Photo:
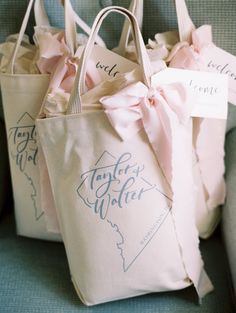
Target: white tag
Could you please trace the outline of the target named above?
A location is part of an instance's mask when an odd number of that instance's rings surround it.
[[[94,71],[98,71],[101,81],[108,80],[108,79],[117,78],[120,74],[124,73],[129,72],[140,66],[138,64],[131,61],[119,55],[114,52],[102,47],[95,45],[92,51],[91,55],[89,59],[90,63],[90,68]],[[80,57],[84,48],[84,46],[82,46],[78,49],[76,54]]]
[[[223,119],[227,119],[228,101],[228,79],[227,75],[224,75],[206,72],[177,69],[172,68],[168,68],[156,74],[152,78],[152,86],[156,87],[156,86],[164,84],[175,83],[180,82],[185,84],[189,89],[191,93],[192,97],[194,101],[192,108],[191,116],[196,117],[212,118]]]
[[[233,55],[215,46],[213,46],[213,47],[205,49],[203,53],[204,53],[204,57],[207,63],[207,67],[210,72],[216,72],[214,73],[224,74],[228,75],[229,79],[229,94],[228,101],[233,104],[236,105],[236,57]]]

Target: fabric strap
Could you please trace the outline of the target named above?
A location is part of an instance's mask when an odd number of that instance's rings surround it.
[[[178,26],[180,41],[186,41],[191,44],[191,34],[195,27],[189,15],[185,0],[175,0],[175,4],[177,17]],[[130,33],[130,22],[126,19],[123,27],[119,43],[115,50],[119,55],[124,56],[128,45]],[[134,14],[138,21],[140,29],[142,29],[143,13],[143,4],[144,6],[143,0],[132,0],[130,4],[129,10]]]
[[[39,23],[43,23],[43,21],[48,21],[48,19],[45,14],[46,14],[44,6],[42,6],[42,2],[39,2],[39,0],[30,0],[24,17],[18,37],[17,41],[8,65],[7,69],[7,73],[15,74],[14,73],[14,66],[16,59],[17,54],[22,41],[29,19],[33,4],[37,1],[36,8],[36,14],[38,13],[37,9],[39,9],[40,14],[39,12],[40,17],[38,21]],[[71,50],[72,54],[76,45],[76,27],[74,19],[74,12],[72,8],[71,4],[69,0],[65,0],[65,13],[66,37],[66,41],[69,48],[73,50]]]
[[[175,0],[175,4],[177,17],[178,26],[179,34],[180,41],[186,41],[189,43],[191,43],[191,34],[194,29],[195,31],[195,27],[189,15],[185,0]]]
[[[77,34],[76,25],[74,17],[75,17],[74,11],[72,7],[71,3],[69,0],[65,0],[64,2],[65,20],[65,34],[67,46],[69,47],[70,52],[74,55],[77,49]]]
[[[50,26],[50,22],[45,9],[44,0],[35,0],[34,7],[34,11],[35,21],[37,26]]]
[[[34,0],[30,0],[25,14],[17,40],[12,54],[8,65],[7,68],[7,73],[14,74],[14,66],[17,54],[22,41],[28,22]]]
[[[63,5],[65,6],[66,4],[71,7],[70,9],[72,13],[74,16],[72,17],[76,24],[77,25],[78,25],[80,29],[84,31],[87,35],[89,35],[91,31],[91,29],[80,17],[73,9],[71,5],[70,1],[61,0],[62,4]],[[104,47],[106,46],[104,42],[100,36],[97,36],[96,39],[96,43],[100,46]],[[71,33],[72,35],[72,32]]]
[[[74,11],[74,19],[76,24],[88,35],[91,33],[91,28],[81,19],[79,15],[77,15]],[[105,43],[104,42],[100,36],[97,36],[96,38],[96,42],[99,46],[106,47]]]
[[[81,96],[85,90],[85,78],[87,65],[92,49],[94,45],[95,39],[103,21],[110,13],[115,12],[123,15],[128,18],[130,22],[139,61],[142,70],[144,83],[150,88],[150,79],[152,72],[150,62],[145,47],[139,27],[138,23],[134,15],[128,10],[122,7],[112,6],[114,7],[107,7],[100,11],[95,20],[86,46],[81,57],[78,68],[72,92],[70,98],[68,106],[67,114],[76,114],[81,112]]]
[[[125,52],[127,49],[128,44],[130,35],[131,27],[130,29],[130,24],[128,19],[125,19],[119,43],[115,50],[117,51],[115,52],[122,56],[125,56]],[[143,17],[143,0],[132,0],[130,4],[129,11],[133,13],[137,20],[139,25],[140,29],[142,29]]]
[[[14,48],[12,55],[11,55],[7,69],[7,73],[14,74],[14,66],[16,59],[17,54],[22,41],[29,19],[33,4],[34,4],[34,8],[36,23],[37,26],[50,26],[50,24],[45,8],[44,4],[44,0],[30,0],[24,17],[18,37],[17,41]],[[74,54],[76,50],[77,46],[76,39],[77,35],[76,34],[76,24],[87,33],[90,34],[91,30],[89,26],[75,13],[71,4],[70,0],[64,0],[63,3],[65,7],[65,26],[66,42],[72,54]],[[96,41],[100,46],[106,46],[101,38],[97,36]]]

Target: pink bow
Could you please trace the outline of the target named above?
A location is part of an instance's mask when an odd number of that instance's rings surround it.
[[[188,42],[180,42],[175,45],[172,50],[167,59],[167,62],[169,62],[169,66],[175,68],[187,69],[196,70],[202,70],[206,68],[204,60],[204,56],[202,56],[202,50],[212,45],[212,35],[211,26],[207,25],[203,25],[197,29],[192,32],[192,42],[191,46]]]
[[[170,188],[172,201],[171,205],[175,223],[177,240],[191,249],[192,245],[192,236],[197,237],[197,230],[193,226],[189,231],[189,238],[184,231],[185,224],[185,219],[194,225],[194,194],[192,164],[192,120],[190,117],[191,110],[187,91],[183,85],[178,83],[166,85],[158,88],[147,88],[141,81],[130,85],[114,95],[104,97],[100,100],[111,123],[122,139],[130,138],[140,130],[144,129],[151,145],[157,158],[157,162],[166,178],[167,184],[163,181],[163,185],[159,187],[166,193],[169,186]],[[183,207],[187,207],[188,209],[183,217]],[[184,254],[184,259],[189,256]]]
[[[180,174],[173,160],[173,156],[176,150],[177,143],[181,146],[184,140],[180,134],[180,129],[188,129],[190,118],[190,107],[187,102],[187,95],[185,87],[181,84],[170,84],[163,87],[148,89],[141,81],[130,85],[114,95],[104,97],[100,100],[110,121],[114,128],[123,140],[129,139],[143,128],[144,129],[167,179],[169,183],[173,182],[173,177]],[[186,154],[181,162],[189,156]],[[172,183],[172,191],[174,192],[175,188]],[[190,160],[191,158],[191,147],[190,149]],[[191,137],[190,139],[190,148],[191,146]]]

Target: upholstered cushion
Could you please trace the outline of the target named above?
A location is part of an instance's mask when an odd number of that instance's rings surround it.
[[[10,180],[9,171],[8,160],[7,149],[3,148],[7,146],[6,140],[5,129],[4,123],[0,120],[0,146],[1,144],[0,153],[0,216],[3,209],[3,207],[6,203],[7,197],[9,197],[10,185]]]
[[[223,212],[223,225],[225,240],[226,247],[228,252],[232,275],[235,287],[236,285],[236,247],[235,243],[236,237],[236,195],[235,191],[236,181],[236,128],[231,131],[227,134],[226,149],[226,163],[227,169],[226,173],[227,189],[227,197],[225,206]]]
[[[185,290],[174,292],[155,294],[101,305],[91,308],[86,308],[79,300],[71,282],[67,262],[63,245],[58,243],[52,243],[18,237],[15,234],[15,227],[12,214],[4,217],[0,223],[0,313],[77,313],[81,312],[114,313],[134,312],[145,313],[183,313],[187,312],[196,313],[234,313],[234,309],[229,271],[224,249],[218,231],[210,241],[205,241],[201,243],[201,247],[208,272],[215,286],[215,291],[208,295],[203,301],[201,307],[197,303],[197,297],[192,287]]]

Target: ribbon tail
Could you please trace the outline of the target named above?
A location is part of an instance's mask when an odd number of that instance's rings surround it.
[[[168,182],[171,186],[172,174],[171,160],[172,154],[171,140],[169,135],[170,127],[168,118],[160,110],[160,106],[158,105],[156,106],[150,105],[148,99],[144,98],[144,99],[140,106],[143,118],[143,125],[149,140],[156,156],[159,164]]]
[[[177,114],[172,109],[169,103],[160,98],[156,106],[150,105],[147,100],[142,103],[143,123],[147,134],[162,169],[172,189],[172,214],[176,232],[176,236],[178,241],[181,252],[183,264],[186,272],[186,276],[192,281],[200,297],[204,296],[207,292],[211,291],[213,287],[208,279],[201,281],[199,278],[203,270],[203,264],[198,246],[199,244],[197,228],[192,226],[195,225],[194,187],[192,168],[192,122],[190,118],[185,123],[181,123]],[[188,236],[186,236],[186,227],[188,230]],[[183,106],[188,104],[182,102]]]
[[[141,122],[142,115],[139,107],[140,101],[147,93],[147,88],[142,82],[137,82],[129,85],[120,91],[115,94],[111,96],[106,96],[101,98],[100,101],[111,124],[123,141],[131,138],[142,129],[142,120]]]

